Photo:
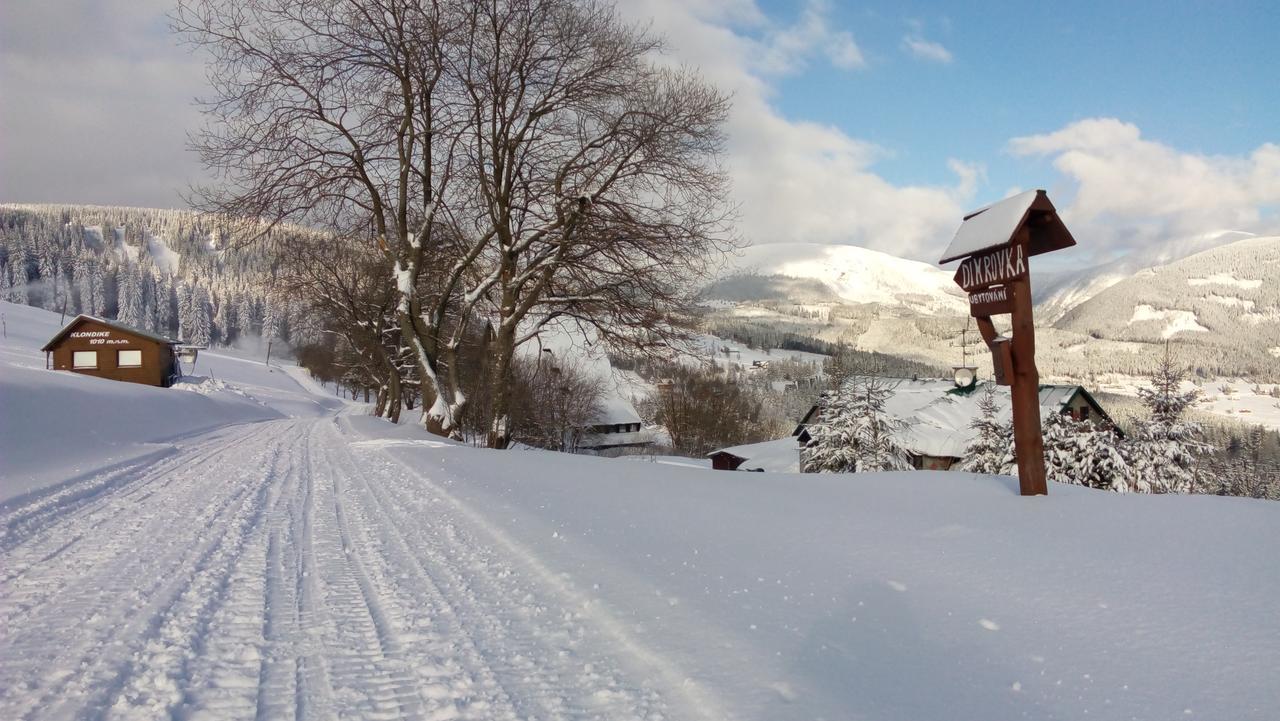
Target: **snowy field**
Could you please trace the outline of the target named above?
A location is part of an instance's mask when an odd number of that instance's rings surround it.
[[[1197,410],[1243,423],[1263,426],[1270,429],[1280,431],[1280,385],[1267,383],[1259,384],[1239,379],[1228,379],[1209,382],[1196,386],[1189,382],[1184,383],[1183,390],[1198,388],[1201,392],[1201,400],[1193,407]],[[1149,387],[1149,379],[1109,374],[1101,377],[1096,388],[1100,391],[1133,397],[1137,397],[1139,388]]]
[[[0,718],[238,719],[242,718],[591,719],[1169,719],[1274,720],[1280,707],[1280,567],[1270,550],[1280,547],[1280,503],[1233,498],[1118,495],[1055,485],[1047,498],[1018,498],[1012,479],[941,473],[810,476],[720,472],[663,463],[474,449],[369,418],[284,374],[241,362],[243,389],[267,415],[162,442],[170,450],[123,463],[86,456],[73,465],[59,457],[68,414],[115,404],[154,410],[188,397],[239,404],[233,360],[213,369],[226,386],[208,395],[95,381],[28,367],[21,386],[6,379],[25,359],[18,347],[5,345],[5,486],[10,486],[11,403],[21,402],[24,439],[41,439],[47,463],[69,474],[63,482],[0,505]],[[141,444],[160,430],[132,418]],[[53,387],[65,403],[37,403]],[[11,340],[16,311],[6,306]]]

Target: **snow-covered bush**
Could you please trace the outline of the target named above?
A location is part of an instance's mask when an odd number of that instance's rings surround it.
[[[1123,452],[1119,437],[1112,429],[1099,427],[1087,421],[1078,421],[1066,414],[1051,414],[1042,421],[1047,480],[1120,492],[1134,491],[1131,470]]]

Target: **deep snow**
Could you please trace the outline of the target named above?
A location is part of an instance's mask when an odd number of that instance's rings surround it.
[[[0,506],[0,718],[837,719],[1275,719],[1280,703],[1280,563],[1280,503],[1231,498],[1119,495],[1056,484],[1047,498],[1020,498],[1011,479],[928,472],[843,476],[722,472],[658,463],[469,448],[375,420],[317,394],[317,414],[281,417],[307,405],[281,390],[274,419],[225,426],[170,442],[171,451],[120,465],[86,455],[75,478]],[[61,464],[62,406],[31,401],[53,387],[86,409],[125,404],[151,410],[185,395],[219,404],[219,395],[162,391],[29,368],[5,399],[24,403],[23,430]],[[22,353],[6,344],[4,379]],[[257,379],[268,387],[287,375],[273,372]]]

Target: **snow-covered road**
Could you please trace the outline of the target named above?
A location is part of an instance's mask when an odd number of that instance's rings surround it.
[[[174,454],[83,480],[47,497],[0,511],[0,647],[0,718],[486,718],[688,718],[714,713],[714,704],[627,638],[619,625],[581,610],[554,575],[497,543],[483,525],[425,478],[363,456],[386,453],[376,445],[351,443],[336,417],[247,423],[191,438]]]

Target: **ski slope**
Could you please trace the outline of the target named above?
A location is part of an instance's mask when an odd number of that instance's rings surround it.
[[[732,473],[658,463],[470,448],[362,415],[356,406],[336,405],[308,415],[282,385],[270,418],[224,425],[166,441],[169,452],[98,465],[83,460],[78,475],[0,504],[0,719],[883,719],[1207,719],[1271,721],[1280,705],[1279,565],[1267,550],[1280,546],[1280,503],[1217,497],[1125,496],[1055,485],[1047,498],[1018,498],[1012,479],[930,472],[838,476]],[[85,405],[111,385],[142,407],[160,403],[146,388],[103,382],[82,385]],[[32,403],[24,422],[56,437],[59,407]],[[323,406],[324,389],[297,385]]]

